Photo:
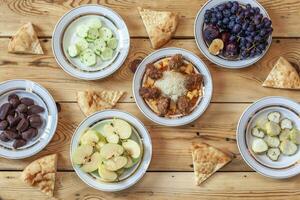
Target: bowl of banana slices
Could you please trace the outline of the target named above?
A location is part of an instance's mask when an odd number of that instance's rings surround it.
[[[77,174],[85,183],[94,188],[103,191],[108,191],[112,192],[126,189],[138,182],[146,172],[151,160],[152,152],[152,148],[151,139],[147,130],[143,124],[136,118],[132,115],[128,113],[116,110],[105,110],[107,111],[98,112],[90,116],[83,121],[76,130],[72,138],[70,154],[73,167]]]

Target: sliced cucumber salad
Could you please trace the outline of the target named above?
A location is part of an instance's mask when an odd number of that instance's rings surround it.
[[[112,30],[107,27],[104,27],[100,19],[96,18],[92,18],[88,23],[78,26],[76,30],[76,35],[77,39],[75,43],[70,45],[67,51],[70,57],[73,58],[79,57],[81,63],[89,67],[94,66],[97,62],[98,57],[103,61],[108,61],[112,59],[115,51],[118,45],[118,40],[114,35]]]
[[[265,154],[273,161],[277,161],[281,155],[290,156],[295,154],[298,150],[298,146],[300,143],[300,131],[296,128],[291,120],[287,118],[282,118],[281,113],[277,112],[272,112],[268,114],[267,118],[260,117],[256,122],[256,127],[252,128],[251,133],[254,138],[252,144],[252,149],[255,154]]]

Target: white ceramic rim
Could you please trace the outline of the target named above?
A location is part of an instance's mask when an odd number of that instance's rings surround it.
[[[45,88],[39,84],[35,82],[28,80],[14,79],[16,80],[11,80],[0,83],[1,91],[4,86],[5,88],[1,93],[6,91],[11,90],[18,88],[19,89],[21,88],[25,90],[29,93],[35,92],[47,106],[48,110],[48,117],[47,124],[43,135],[42,133],[40,137],[41,138],[37,139],[38,142],[32,146],[25,149],[19,149],[12,151],[4,148],[0,148],[0,156],[9,159],[21,159],[29,157],[34,155],[38,153],[45,148],[47,144],[51,141],[56,131],[58,121],[58,117],[56,104],[53,98],[49,92]],[[49,134],[45,134],[46,131]]]
[[[147,170],[150,164],[152,156],[152,144],[150,135],[148,131],[144,125],[141,121],[131,114],[127,112],[111,109],[113,110],[106,110],[97,112],[84,119],[79,125],[72,136],[70,148],[70,156],[72,165],[76,173],[82,181],[91,187],[98,190],[102,191],[111,192],[115,192],[127,189],[135,184],[143,177]],[[135,172],[129,177],[119,182],[114,183],[102,182],[98,181],[90,175],[84,172],[77,166],[73,165],[72,158],[72,153],[78,145],[79,139],[82,133],[81,131],[92,125],[98,121],[110,118],[114,118],[114,117],[126,120],[128,122],[133,126],[134,126],[142,140],[144,146],[143,149],[143,156],[139,166]]]
[[[198,12],[194,22],[194,35],[196,43],[198,47],[198,48],[206,58],[218,66],[226,68],[234,69],[238,69],[248,67],[254,64],[260,60],[266,54],[270,47],[272,42],[272,35],[269,37],[268,42],[269,43],[267,47],[261,55],[257,57],[251,58],[244,60],[240,60],[234,61],[230,60],[226,60],[220,57],[210,54],[203,38],[202,30],[204,20],[204,16],[205,10],[210,9],[206,7],[210,6],[210,4],[215,4],[211,7],[214,7],[214,5],[218,5],[224,2],[227,2],[227,0],[209,0],[204,4]],[[245,4],[250,3],[252,6],[259,7],[264,17],[268,17],[270,20],[270,17],[265,9],[260,3],[255,0],[238,0],[240,3]]]
[[[250,116],[258,110],[265,107],[272,106],[276,107],[281,105],[289,108],[295,112],[300,114],[300,104],[290,99],[284,97],[274,96],[266,97],[259,100],[250,105],[242,114],[238,123],[236,134],[237,145],[241,155],[245,162],[254,170],[260,174],[267,177],[278,179],[282,179],[292,177],[300,173],[300,164],[296,163],[288,168],[280,169],[270,168],[265,166],[261,164],[252,157],[250,152],[246,147],[246,142],[244,137],[246,126]]]
[[[128,29],[124,21],[118,13],[107,7],[100,5],[94,4],[90,4],[77,7],[69,11],[63,15],[57,23],[54,29],[52,37],[52,50],[55,58],[60,67],[67,73],[73,77],[85,80],[96,80],[104,78],[112,74],[121,67],[127,57],[129,52],[130,42],[130,38]],[[117,57],[111,65],[104,68],[104,69],[94,72],[87,72],[76,69],[69,63],[67,58],[64,56],[64,52],[61,45],[62,45],[61,40],[62,42],[64,32],[67,26],[75,19],[83,15],[87,15],[90,14],[101,15],[107,18],[116,26],[119,31],[121,43],[122,43]]]
[[[135,73],[133,80],[133,94],[137,105],[143,114],[149,119],[158,124],[168,126],[180,126],[188,124],[192,122],[201,116],[205,111],[209,105],[212,97],[213,88],[213,84],[211,75],[206,65],[201,59],[191,52],[187,50],[180,48],[170,47],[172,48],[165,48],[157,50],[150,54],[145,58],[143,60],[139,65]],[[154,62],[158,60],[167,56],[171,56],[176,54],[183,54],[184,58],[191,62],[199,71],[204,77],[204,95],[199,103],[193,111],[189,115],[178,118],[173,119],[161,117],[154,113],[145,102],[143,98],[139,95],[139,91],[146,67],[146,64]]]

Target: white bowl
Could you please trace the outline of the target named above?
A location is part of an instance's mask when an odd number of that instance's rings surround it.
[[[195,55],[191,52],[184,49],[171,47],[173,48],[166,48],[158,50],[154,52],[149,55],[141,62],[136,71],[133,80],[133,92],[135,100],[139,108],[144,115],[149,119],[156,123],[167,126],[179,126],[184,125],[190,123],[195,120],[203,114],[207,108],[210,102],[212,95],[213,89],[213,85],[211,75],[208,69],[202,60]],[[178,118],[165,118],[159,116],[151,110],[139,93],[139,89],[141,88],[142,79],[146,70],[146,66],[148,63],[152,63],[162,58],[175,55],[176,54],[182,54],[184,58],[191,62],[204,77],[204,87],[203,96],[201,100],[194,110],[189,115]]]
[[[199,49],[204,55],[205,57],[215,64],[222,67],[227,68],[235,69],[244,68],[254,64],[257,62],[265,55],[269,48],[271,44],[272,40],[272,36],[269,37],[268,41],[268,45],[267,47],[261,55],[253,58],[249,58],[244,60],[227,60],[221,57],[212,55],[208,50],[208,47],[203,37],[204,15],[206,10],[210,9],[225,2],[228,2],[228,0],[208,0],[202,7],[197,14],[194,24],[194,33],[196,42]],[[261,11],[261,14],[265,17],[270,18],[267,12],[262,5],[255,0],[242,0],[244,1],[239,0],[238,2],[245,5],[250,4],[254,7],[259,7]]]
[[[130,45],[130,36],[126,25],[123,19],[116,12],[109,8],[99,5],[85,5],[73,9],[62,16],[56,25],[53,33],[52,42],[52,48],[54,56],[57,62],[62,68],[66,72],[72,76],[80,79],[89,80],[94,80],[101,79],[110,75],[122,66],[128,54]],[[92,67],[87,67],[82,64],[81,63],[78,58],[72,58],[68,55],[67,50],[68,46],[76,40],[75,32],[76,28],[79,24],[84,24],[91,18],[97,18],[101,20],[104,25],[112,30],[118,41],[118,45],[116,49],[112,60],[103,62],[99,62],[100,59],[98,58],[96,65]]]
[[[299,148],[295,155],[289,156],[281,155],[278,161],[273,161],[268,158],[266,154],[258,155],[252,152],[251,147],[253,137],[251,133],[252,128],[255,126],[255,122],[258,117],[267,117],[268,113],[276,111],[280,112],[283,118],[287,118],[293,121],[295,126],[300,130],[300,106],[298,103],[286,98],[282,97],[268,97],[259,100],[251,105],[245,110],[240,119],[237,127],[237,131],[236,135],[238,148],[242,156],[245,161],[252,169],[265,176],[273,178],[286,178],[294,176],[300,173],[300,165],[298,162],[300,159],[300,152]]]
[[[28,97],[34,100],[35,104],[41,106],[46,110],[40,114],[43,120],[43,124],[38,130],[38,135],[27,143],[26,145],[17,149],[13,149],[12,142],[6,142],[0,141],[0,157],[11,159],[21,159],[29,157],[34,155],[41,151],[51,140],[55,133],[57,125],[58,119],[57,109],[56,104],[53,98],[49,92],[45,88],[38,84],[32,81],[26,80],[12,80],[0,83],[0,102],[1,106],[4,102],[8,102],[8,96],[14,93],[21,97]]]
[[[88,185],[98,190],[110,192],[114,192],[123,190],[128,188],[132,186],[136,183],[143,177],[147,170],[149,166],[151,160],[152,154],[152,145],[150,136],[147,130],[140,120],[128,113],[122,111],[114,110],[106,110],[99,112],[95,113],[83,120],[75,131],[72,138],[71,143],[70,154],[71,160],[73,154],[79,143],[80,137],[84,131],[88,128],[94,126],[98,122],[103,120],[116,118],[124,120],[131,124],[139,135],[138,136],[140,139],[143,148],[143,154],[141,160],[134,170],[130,170],[130,175],[126,175],[123,179],[117,182],[111,182],[113,183],[106,182],[102,182],[91,175],[82,171],[79,166],[72,163],[74,169],[79,178]]]

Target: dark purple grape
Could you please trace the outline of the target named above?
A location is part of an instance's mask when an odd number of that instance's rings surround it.
[[[223,24],[227,25],[229,22],[229,18],[225,17],[222,21]]]
[[[253,41],[253,40],[252,36],[248,36],[245,38],[247,42],[252,43]]]
[[[254,24],[253,26],[251,23],[247,29],[247,31],[251,32],[255,30]]]
[[[251,4],[246,4],[246,9],[251,9],[252,8]]]
[[[255,37],[256,36],[256,32],[250,32],[250,36]]]
[[[264,27],[264,25],[265,24],[261,23],[255,26],[256,28],[256,30],[258,30]]]
[[[233,6],[234,6],[238,7],[239,5],[238,1],[233,1]]]
[[[263,44],[259,44],[257,47],[257,49],[260,49],[261,51],[265,50],[266,46]]]
[[[232,14],[236,14],[238,10],[238,7],[237,6],[233,6],[230,10]]]
[[[230,29],[234,29],[233,28],[235,25],[235,21],[230,21],[228,25],[229,30]]]
[[[225,4],[221,4],[217,6],[217,8],[219,11],[223,11],[226,7],[226,5]]]
[[[246,44],[246,48],[250,48],[252,45],[253,44],[249,42],[247,43]]]
[[[267,33],[266,29],[261,29],[259,33],[259,35],[263,37],[263,35],[264,37]]]
[[[272,24],[271,20],[267,19],[269,18],[264,18],[263,20],[264,26],[268,28],[269,26],[270,28]]]
[[[229,8],[231,8],[233,5],[234,4],[230,1],[226,3],[226,7]]]
[[[223,16],[226,17],[230,17],[231,15],[231,11],[227,9],[226,8],[223,12]]]
[[[260,8],[258,7],[256,7],[254,8],[256,13],[260,13]]]
[[[229,42],[235,42],[237,38],[235,35],[231,35],[229,38]]]
[[[236,24],[233,28],[232,31],[235,33],[239,33],[240,32],[242,27],[241,26],[240,24]]]
[[[218,21],[217,24],[217,26],[221,28],[222,26],[222,21]]]
[[[214,26],[217,22],[217,18],[216,17],[212,17],[210,21]]]
[[[219,10],[216,14],[217,19],[223,19],[222,11],[221,13]]]
[[[249,26],[249,22],[246,22],[242,24],[242,30],[245,30],[243,31],[247,30],[248,26]]]
[[[216,26],[210,25],[206,27],[204,31],[204,37],[206,41],[210,43],[213,40],[217,38],[218,38],[219,34],[220,34],[219,30]]]
[[[241,24],[243,19],[243,17],[239,16],[237,16],[235,20],[236,23]]]
[[[256,42],[260,42],[258,41],[262,40],[262,37],[258,35],[254,37],[254,41]]]

